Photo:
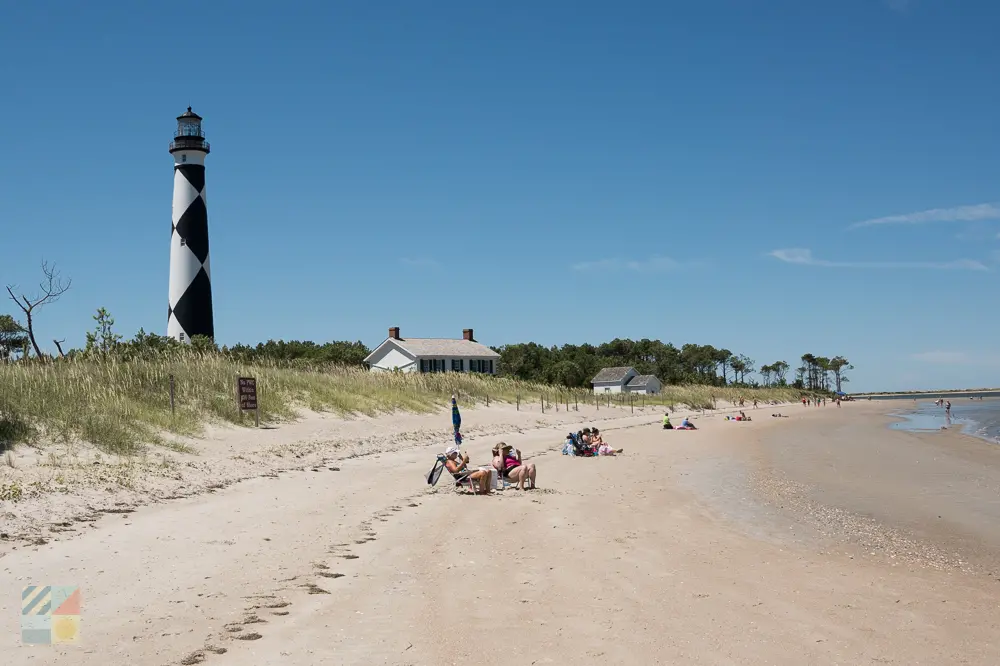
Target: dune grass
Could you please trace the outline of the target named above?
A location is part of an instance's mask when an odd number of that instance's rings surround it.
[[[556,403],[594,404],[596,398],[590,390],[539,385],[508,379],[461,373],[427,374],[374,373],[359,369],[336,367],[295,369],[272,363],[245,363],[217,354],[186,354],[180,357],[155,360],[80,359],[41,364],[0,364],[0,450],[21,443],[42,445],[46,442],[84,440],[109,453],[130,455],[149,443],[162,443],[161,432],[197,436],[208,421],[252,425],[252,415],[241,415],[235,407],[235,377],[256,376],[262,420],[272,422],[293,419],[301,408],[332,412],[346,416],[386,414],[397,410],[420,413],[446,408],[451,394],[457,394],[465,407],[485,401],[515,403],[519,399],[524,410],[540,410],[543,395],[551,410]],[[749,389],[701,386],[665,387],[663,395],[645,397],[645,405],[712,407],[714,400],[727,400],[742,396],[748,400],[797,400],[799,392],[792,389]],[[175,413],[170,413],[169,376],[175,377]],[[612,405],[628,406],[628,399],[612,399]]]

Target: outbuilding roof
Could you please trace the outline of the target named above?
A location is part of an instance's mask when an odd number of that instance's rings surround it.
[[[630,380],[627,385],[628,387],[639,388],[647,386],[652,380],[659,380],[653,375],[638,375]]]
[[[605,383],[622,382],[630,372],[634,372],[633,367],[612,367],[603,369],[592,379],[592,383]]]

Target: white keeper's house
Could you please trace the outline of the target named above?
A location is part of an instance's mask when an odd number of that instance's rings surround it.
[[[472,329],[464,329],[462,339],[435,338],[401,338],[399,327],[393,327],[389,329],[389,336],[363,360],[372,371],[428,372],[470,372],[494,375],[498,372],[499,353],[475,341]]]

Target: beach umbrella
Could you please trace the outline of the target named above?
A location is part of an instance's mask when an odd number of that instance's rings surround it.
[[[456,445],[461,445],[462,441],[462,436],[460,432],[461,424],[461,417],[457,403],[456,395],[453,395],[451,400],[452,404],[452,418],[454,429],[454,436]]]

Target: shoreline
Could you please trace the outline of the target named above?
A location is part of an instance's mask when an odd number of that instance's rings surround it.
[[[884,560],[1000,578],[1000,537],[992,527],[1000,520],[1000,507],[995,504],[995,493],[1000,491],[1000,449],[990,441],[958,429],[918,432],[890,428],[897,418],[892,411],[875,408],[860,423],[843,426],[843,432],[830,437],[816,436],[817,455],[797,455],[787,444],[794,434],[783,434],[757,459],[763,494],[804,518],[827,539],[827,545],[850,543],[866,553]],[[790,453],[784,459],[779,452]]]
[[[919,410],[923,405],[919,404],[885,413],[896,420],[888,426],[894,430],[918,433],[931,434],[947,432],[962,435],[994,445],[1000,445],[1000,432],[993,434],[981,434],[972,430],[977,427],[986,427],[974,419],[959,417],[951,417],[952,425],[942,424],[947,417],[921,414]],[[917,422],[925,416],[932,420],[936,424],[941,424],[934,428],[906,427],[892,427],[897,425]]]

